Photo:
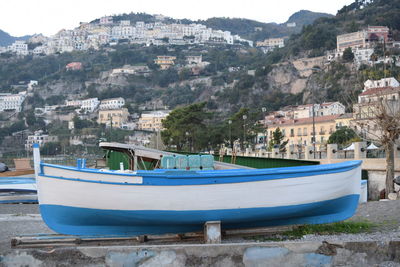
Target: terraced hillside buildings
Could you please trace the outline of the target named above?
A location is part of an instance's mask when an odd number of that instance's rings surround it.
[[[242,42],[246,42],[252,47],[254,42],[243,39],[237,35],[233,35],[228,31],[215,30],[204,25],[200,24],[179,24],[175,23],[167,24],[161,21],[157,21],[153,23],[146,23],[142,21],[138,21],[133,25],[130,20],[113,21],[113,17],[103,17],[97,22],[85,23],[81,23],[80,26],[72,30],[61,30],[53,36],[49,37],[40,36],[36,36],[30,41],[39,44],[34,48],[28,51],[28,45],[23,41],[17,41],[13,44],[7,47],[1,47],[0,53],[11,52],[18,55],[39,54],[47,55],[57,53],[70,52],[76,50],[98,49],[105,44],[113,45],[122,40],[132,43],[150,45],[166,45],[170,44],[179,45],[209,43],[217,43],[234,44],[235,41]]]

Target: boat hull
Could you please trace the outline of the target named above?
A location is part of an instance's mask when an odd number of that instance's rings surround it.
[[[127,210],[111,210],[82,208],[53,205],[40,205],[40,209],[43,219],[50,228],[59,233],[75,235],[110,235],[117,236],[172,233],[181,233],[201,230],[205,221],[221,221],[223,229],[233,229],[259,227],[285,225],[330,223],[345,220],[353,215],[357,207],[359,195],[350,195],[340,198],[307,204],[275,207],[235,209],[213,210],[173,211],[155,210],[149,211]]]
[[[110,173],[103,179],[94,180],[93,171],[78,170],[59,171],[62,175],[56,177],[54,171],[47,170],[52,176],[46,175],[46,169],[37,176],[38,190],[41,214],[47,225],[55,231],[63,234],[84,235],[129,235],[175,233],[201,230],[206,221],[220,221],[225,229],[297,224],[316,224],[340,221],[351,217],[357,208],[360,191],[361,167],[359,161],[330,168],[314,166],[299,168],[280,168],[270,171],[200,171],[188,176],[177,172],[173,175],[157,172],[140,172],[125,176],[116,175],[116,182],[110,182]],[[73,178],[74,171],[79,178]],[[134,182],[129,184],[129,179]],[[120,181],[127,178],[125,182]]]

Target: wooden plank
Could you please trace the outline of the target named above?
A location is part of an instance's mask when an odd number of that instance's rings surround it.
[[[11,241],[11,247],[16,248],[52,247],[73,246],[85,246],[92,245],[105,246],[127,244],[127,245],[138,244],[148,242],[158,243],[179,242],[181,243],[193,241],[200,242],[204,242],[204,232],[187,232],[189,233],[175,234],[153,235],[148,235],[124,237],[83,237],[53,234],[43,235],[31,235],[15,237]],[[266,227],[262,228],[236,229],[222,230],[222,238],[231,237],[241,237],[261,235],[270,235],[292,230],[299,225],[294,225],[292,226]]]

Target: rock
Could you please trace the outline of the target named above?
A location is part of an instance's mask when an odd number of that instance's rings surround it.
[[[397,200],[398,198],[398,194],[396,193],[389,193],[388,195],[388,199],[391,200]]]

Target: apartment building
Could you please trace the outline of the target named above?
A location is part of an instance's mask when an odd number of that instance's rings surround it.
[[[268,142],[272,139],[274,131],[278,128],[280,129],[284,137],[284,140],[289,140],[289,145],[295,144],[296,145],[312,145],[313,129],[313,118],[301,118],[299,119],[284,119],[272,122],[273,123],[267,123],[268,130],[268,134],[267,138]],[[315,129],[315,134],[316,144],[319,145],[325,144],[329,138],[329,137],[336,129],[336,119],[340,118],[341,115],[331,115],[327,116],[314,117]]]
[[[24,56],[29,54],[28,48],[28,44],[24,41],[19,40],[17,41],[16,41],[11,45],[8,47],[8,51],[15,53],[18,55],[22,55]]]
[[[107,110],[120,109],[125,105],[125,101],[124,98],[121,97],[117,98],[107,99],[101,100],[99,107],[100,110]]]
[[[277,47],[279,48],[284,47],[284,39],[282,38],[268,38],[270,39],[266,39],[263,41],[256,42],[256,46],[259,47],[263,47],[270,48],[272,49]]]
[[[18,94],[6,94],[0,95],[0,111],[9,111],[14,110],[17,112],[21,112],[22,108],[22,105],[26,97],[26,92],[22,92]]]
[[[32,151],[32,145],[35,144],[39,144],[39,146],[42,146],[47,143],[52,142],[56,142],[58,141],[58,137],[56,136],[51,136],[47,134],[43,134],[43,131],[38,131],[33,134],[35,135],[29,135],[25,143],[25,149],[28,151]]]
[[[129,113],[127,109],[125,108],[119,108],[121,109],[105,110],[99,110],[98,121],[99,124],[104,124],[108,127],[111,127],[120,128],[125,124],[128,122]]]
[[[159,65],[162,70],[165,70],[169,68],[175,64],[176,57],[174,56],[157,56],[157,59],[154,60],[155,64]]]
[[[99,106],[100,102],[98,99],[99,98],[92,98],[83,100],[82,101],[81,109],[86,111],[88,112],[92,112]]]
[[[370,48],[371,44],[376,42],[383,41],[388,42],[389,28],[384,26],[368,26],[367,28],[361,31],[343,34],[337,36],[337,53],[342,54],[345,49],[350,47],[353,50],[360,48]]]
[[[161,131],[162,129],[162,120],[166,118],[168,116],[169,112],[170,111],[152,111],[154,112],[143,113],[139,119],[138,123],[138,127],[140,130],[157,131]]]

